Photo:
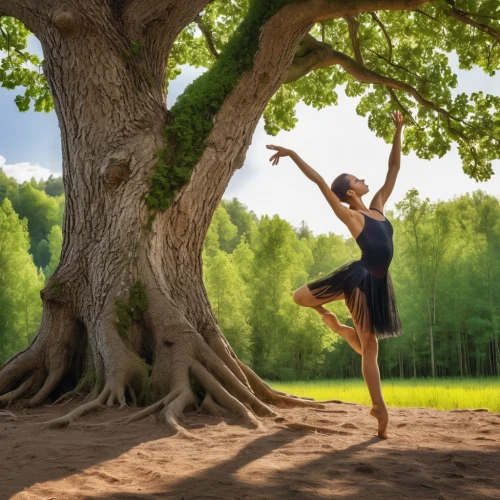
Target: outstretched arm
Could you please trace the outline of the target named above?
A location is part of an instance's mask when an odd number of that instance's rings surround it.
[[[278,151],[269,159],[272,161],[272,165],[277,165],[280,157],[288,156],[292,159],[305,175],[318,186],[337,216],[345,223],[351,219],[351,211],[344,206],[330,188],[321,175],[312,168],[293,151],[279,146],[271,145],[267,145],[267,149],[272,149]]]
[[[393,118],[396,128],[391,152],[389,157],[388,170],[385,183],[375,195],[370,205],[370,208],[375,208],[382,211],[384,206],[393,190],[400,169],[401,147],[401,140],[402,130],[404,123],[404,116],[398,111],[393,112]]]

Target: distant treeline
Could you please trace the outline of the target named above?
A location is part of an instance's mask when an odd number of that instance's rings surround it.
[[[500,375],[500,200],[479,190],[447,201],[434,203],[420,199],[417,190],[410,190],[393,211],[385,211],[394,228],[395,255],[390,268],[404,333],[401,337],[381,340],[379,344],[379,364],[382,377],[472,377]],[[315,311],[295,305],[291,295],[296,288],[334,270],[346,262],[361,258],[355,240],[332,234],[314,236],[304,222],[297,229],[277,216],[259,218],[237,200],[222,201],[214,216],[205,241],[203,256],[205,285],[220,327],[240,358],[264,378],[281,380],[350,377],[361,377],[361,358],[340,337],[329,330]],[[42,305],[39,292],[58,264],[62,240],[61,230],[64,196],[60,178],[37,182],[33,179],[20,185],[0,170],[0,362],[25,346],[35,335],[41,320]],[[343,323],[353,325],[343,300],[327,305]]]

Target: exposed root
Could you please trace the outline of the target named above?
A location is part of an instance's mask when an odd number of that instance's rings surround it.
[[[51,406],[61,403],[65,404],[71,401],[76,397],[79,395],[73,390],[63,394],[50,405]]]
[[[204,331],[203,337],[211,349],[244,386],[250,390],[251,388],[248,380],[240,366],[239,361],[231,347],[223,335],[221,335],[218,329],[213,327]]]
[[[5,410],[0,410],[0,417],[7,417],[9,421],[17,421],[17,416],[9,411]]]
[[[113,406],[117,403],[121,409],[126,406],[125,397],[125,392],[123,386],[118,386],[118,388],[111,389],[110,387],[105,387],[99,396],[93,400],[85,403],[69,413],[59,418],[40,423],[41,426],[52,428],[62,428],[68,426],[78,418],[90,413],[101,409],[105,406]]]
[[[132,407],[136,407],[137,405],[137,398],[136,393],[134,389],[130,384],[128,387],[128,389],[132,402]]]
[[[230,416],[229,412],[215,402],[212,397],[208,392],[200,406],[200,412],[207,414],[213,417],[226,418]]]
[[[102,408],[105,400],[109,395],[111,391],[109,389],[105,389],[97,399],[88,403],[82,405],[77,408],[66,415],[62,417],[43,422],[35,425],[51,428],[63,428],[68,426],[77,418],[98,410]]]
[[[218,403],[224,407],[230,412],[239,416],[245,423],[254,427],[258,427],[259,423],[255,418],[241,402],[230,394],[208,371],[201,363],[195,363],[192,367],[192,373],[196,378],[215,399]]]
[[[202,344],[199,348],[197,356],[203,363],[198,363],[193,366],[199,371],[201,366],[206,374],[213,378],[209,371],[202,364],[207,364],[210,371],[214,373],[224,385],[228,392],[238,399],[250,405],[255,414],[259,416],[275,416],[274,410],[272,410],[256,397],[256,395],[239,380],[210,348],[207,348]],[[217,400],[222,404],[215,393],[209,389]],[[204,386],[204,379],[198,381]],[[217,385],[221,385],[220,383],[216,381]]]
[[[27,393],[28,393],[32,386],[34,381],[34,375],[32,375],[20,385],[16,389],[1,396],[0,397],[0,407],[8,407],[11,403],[20,398]]]
[[[131,423],[136,422],[156,413],[163,409],[167,405],[172,401],[179,395],[179,391],[172,391],[164,398],[138,412],[124,421],[124,423]]]
[[[301,407],[324,408],[323,402],[317,402],[310,398],[302,398],[297,396],[293,396],[273,389],[267,384],[250,368],[240,361],[239,364],[246,376],[256,397],[267,403],[286,408]]]
[[[84,402],[84,403],[93,401],[98,398],[99,394],[100,394],[99,385],[100,384],[96,383],[93,388],[91,392],[85,397]]]
[[[32,397],[28,403],[28,406],[31,407],[36,406],[43,403],[47,398],[54,390],[57,386],[61,380],[66,370],[64,363],[55,370],[50,372],[45,381],[43,385],[37,393]]]
[[[172,402],[162,408],[159,413],[160,419],[162,421],[169,431],[175,434],[181,433],[186,437],[191,435],[179,424],[182,420],[184,409],[195,402],[195,398],[193,394],[190,390],[185,390],[180,393]]]

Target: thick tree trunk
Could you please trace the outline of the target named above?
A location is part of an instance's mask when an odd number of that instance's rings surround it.
[[[91,1],[85,8],[57,10],[49,23],[38,33],[45,55],[44,68],[53,96],[61,130],[66,207],[63,224],[63,246],[59,265],[42,292],[44,311],[39,333],[30,346],[0,367],[0,405],[30,396],[30,406],[54,399],[73,386],[73,393],[90,392],[87,404],[51,424],[63,425],[103,404],[154,404],[133,418],[159,412],[167,425],[175,431],[181,412],[195,407],[216,415],[236,414],[248,422],[254,422],[253,415],[273,415],[268,403],[283,405],[312,403],[275,392],[239,361],[217,326],[202,281],[201,249],[210,220],[234,170],[241,167],[254,130],[268,100],[278,88],[302,33],[298,31],[272,55],[257,52],[255,64],[261,73],[246,72],[216,116],[205,152],[196,166],[190,182],[178,192],[171,208],[157,215],[150,231],[146,227],[148,211],[144,197],[149,188],[147,180],[156,161],[155,152],[164,147],[163,132],[169,118],[165,105],[163,70],[155,66],[155,54],[135,60],[128,42],[113,21],[113,11]],[[282,71],[270,76],[277,59],[281,61]],[[262,31],[262,44],[266,45],[266,30]]]

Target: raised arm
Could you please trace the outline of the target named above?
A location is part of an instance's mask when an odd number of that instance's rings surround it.
[[[383,212],[383,208],[393,190],[400,169],[401,147],[401,140],[402,130],[404,123],[404,116],[398,111],[393,112],[393,118],[396,128],[391,152],[389,158],[388,167],[388,171],[384,185],[380,189],[374,196],[370,204],[370,208],[375,208]]]
[[[335,213],[344,223],[348,224],[352,218],[352,211],[347,208],[342,204],[337,196],[333,192],[321,175],[312,168],[293,151],[279,146],[271,145],[267,145],[267,148],[278,151],[269,159],[272,161],[272,165],[277,165],[280,157],[288,156],[292,159],[305,175],[318,186]]]

